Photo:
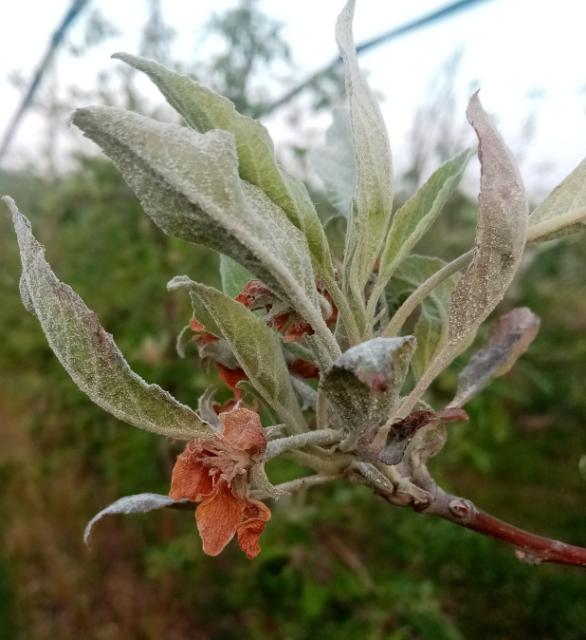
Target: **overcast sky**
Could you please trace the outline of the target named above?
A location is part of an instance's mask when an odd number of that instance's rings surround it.
[[[373,88],[384,96],[383,111],[389,130],[394,154],[400,167],[415,109],[424,101],[427,88],[443,63],[459,48],[464,52],[457,83],[457,116],[464,122],[465,100],[472,87],[480,86],[482,102],[497,120],[502,132],[513,148],[519,148],[522,127],[531,111],[537,111],[536,129],[530,147],[524,152],[523,172],[534,187],[545,192],[586,155],[586,39],[584,35],[586,4],[575,0],[488,0],[460,14],[403,37],[360,57]],[[69,5],[69,0],[5,0],[0,3],[0,129],[2,133],[21,96],[6,80],[14,69],[28,77],[42,55],[50,33]],[[262,9],[285,24],[284,35],[289,42],[300,76],[321,66],[335,55],[334,22],[343,2],[339,0],[263,0]],[[145,20],[145,0],[92,0],[91,4],[119,28],[121,35],[109,40],[80,59],[60,54],[57,70],[60,81],[89,89],[97,73],[116,63],[108,57],[115,50],[138,51],[138,30]],[[451,2],[447,0],[358,0],[355,21],[355,37],[358,42]],[[235,4],[235,0],[163,0],[164,17],[179,33],[173,49],[174,58],[196,59],[196,35],[210,15]],[[32,115],[23,122],[9,160],[14,164],[34,155],[39,141],[40,121]],[[278,141],[294,136],[276,116],[265,122]],[[545,165],[553,167],[549,172],[540,171]],[[72,29],[72,39],[76,39],[76,27]],[[328,124],[319,120],[316,126]]]

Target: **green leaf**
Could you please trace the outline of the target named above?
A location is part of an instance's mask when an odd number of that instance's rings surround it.
[[[391,226],[387,235],[385,246],[381,258],[379,272],[376,284],[371,296],[370,305],[374,307],[393,273],[404,258],[409,255],[415,246],[435,221],[446,203],[451,198],[459,184],[472,153],[469,149],[457,155],[439,168],[416,193],[394,214]]]
[[[457,276],[452,276],[441,283],[422,301],[420,315],[417,321],[413,332],[417,342],[417,347],[411,363],[415,375],[417,379],[421,377],[435,356],[447,342],[451,293],[457,281]],[[397,269],[391,281],[391,288],[397,288],[401,287],[409,291],[415,290],[418,286],[445,265],[444,261],[438,258],[418,255],[413,254],[404,259]]]
[[[528,223],[528,207],[526,193],[512,155],[482,107],[477,94],[473,94],[468,107],[467,116],[479,139],[479,157],[481,165],[481,182],[479,198],[479,209],[475,245],[475,253],[469,266],[456,285],[451,297],[448,336],[446,344],[435,357],[411,393],[401,405],[397,418],[406,417],[431,383],[452,361],[470,345],[479,327],[503,298],[520,264],[527,237]]]
[[[348,432],[352,445],[368,433],[374,433],[378,427],[386,421],[398,401],[400,391],[408,370],[410,360],[416,345],[415,340],[411,335],[397,338],[374,338],[349,349],[339,357],[321,379],[320,387],[334,408],[341,428]]]
[[[539,224],[541,231],[534,240],[539,241],[549,240],[583,230],[586,223],[586,158],[560,183],[530,215],[530,234],[535,234]]]
[[[215,129],[204,135],[177,125],[160,123],[132,112],[110,107],[94,107],[75,111],[73,121],[108,154],[139,198],[145,210],[164,231],[188,241],[203,244],[231,257],[253,273],[284,299],[324,337],[330,335],[321,314],[313,269],[305,237],[259,188],[240,179],[233,134]],[[335,354],[334,346],[329,344],[330,351]]]
[[[220,272],[222,287],[223,291],[230,297],[234,297],[240,293],[246,284],[255,277],[252,274],[238,263],[224,254],[220,254]]]
[[[179,74],[155,62],[124,53],[117,53],[113,57],[123,61],[147,75],[191,128],[203,133],[213,129],[221,129],[231,132],[235,139],[240,176],[244,180],[260,188],[270,200],[282,209],[293,224],[305,234],[311,253],[321,273],[332,275],[333,269],[325,236],[316,211],[303,184],[287,174],[277,163],[272,140],[267,130],[261,123],[237,112],[232,102],[184,75]]]
[[[279,337],[264,321],[244,306],[215,289],[193,281],[185,276],[177,276],[167,285],[170,290],[186,287],[192,296],[198,299],[200,304],[204,306],[225,339],[229,344],[236,359],[255,389],[280,418],[294,431],[306,430],[305,422],[290,380]]]
[[[345,244],[345,239],[347,228],[347,219],[341,215],[336,215],[329,218],[325,224],[324,228],[334,259],[342,263],[343,259]]]
[[[356,169],[350,117],[347,109],[334,109],[332,123],[326,132],[326,142],[324,147],[310,151],[309,158],[312,165],[317,174],[324,183],[326,196],[333,206],[347,218],[350,217],[353,197],[356,185]]]
[[[514,365],[518,359],[528,348],[538,333],[540,322],[539,317],[526,307],[516,308],[499,318],[489,337],[487,345],[472,356],[469,362],[459,375],[456,395],[449,406],[462,406],[486,387],[492,379],[506,374]]]
[[[43,248],[33,235],[28,219],[20,213],[11,198],[4,198],[10,210],[20,249],[22,265],[21,290],[25,306],[39,321],[51,348],[76,385],[96,404],[117,418],[139,428],[177,439],[186,440],[208,436],[211,431],[189,407],[182,404],[157,385],[148,384],[131,370],[112,338],[101,326],[96,316],[70,287],[59,281],[45,259]]]
[[[390,150],[386,129],[380,109],[359,68],[352,35],[352,24],[355,0],[349,0],[338,18],[336,26],[336,37],[344,64],[356,168],[356,184],[349,227],[346,260],[348,282],[355,304],[362,305],[363,289],[371,274],[387,233],[392,211],[392,167]]]

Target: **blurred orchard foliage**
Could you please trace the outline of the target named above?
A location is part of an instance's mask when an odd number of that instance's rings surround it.
[[[33,318],[23,314],[18,291],[19,262],[8,216],[0,216],[0,426],[0,638],[227,638],[309,638],[330,633],[341,639],[396,639],[518,638],[580,640],[586,627],[586,579],[581,570],[547,566],[536,569],[518,563],[507,548],[449,525],[377,504],[362,487],[327,487],[315,493],[309,506],[301,494],[281,503],[264,538],[263,554],[252,564],[232,549],[216,560],[202,556],[191,519],[173,511],[104,522],[89,554],[80,539],[86,518],[117,496],[146,490],[165,493],[176,449],[151,434],[122,427],[77,392],[49,349]],[[545,320],[538,338],[514,370],[469,404],[470,423],[452,430],[445,455],[431,466],[446,488],[466,486],[469,498],[517,523],[563,539],[577,538],[586,527],[585,482],[578,469],[584,446],[586,333],[585,248],[583,234],[560,243],[554,241],[531,251],[524,266],[530,277],[520,278],[507,305],[528,305]],[[162,285],[176,273],[188,273],[209,284],[218,284],[216,254],[169,238],[157,231],[111,164],[103,158],[76,154],[68,171],[0,172],[0,193],[10,192],[29,215],[56,272],[96,310],[105,328],[116,328],[117,342],[140,374],[161,384],[185,403],[193,404],[214,372],[202,370],[195,359],[177,360],[174,338],[191,313],[179,296],[170,296]],[[277,24],[263,14],[257,2],[245,1],[224,15],[212,18],[208,30],[224,39],[225,49],[206,65],[194,64],[192,70],[250,114],[266,97],[262,83],[274,64],[290,65],[290,53]],[[475,230],[471,203],[459,193],[437,227],[450,258],[468,246]],[[142,54],[170,62],[172,32],[162,20],[157,2],[150,2]],[[412,170],[404,178],[409,187],[425,178],[423,153],[414,142]],[[121,78],[103,77],[95,91],[100,100],[121,102],[114,88]],[[142,101],[127,70],[120,71],[125,88],[124,106],[132,108]],[[340,87],[334,80],[314,93],[314,106],[331,103]],[[50,127],[71,105],[53,103],[47,94],[43,104]],[[440,132],[432,151],[441,161],[449,158],[452,148]],[[455,383],[447,372],[434,389],[446,402]],[[277,482],[289,479],[292,463],[281,462],[271,473]],[[100,38],[111,32],[106,20],[93,19]],[[421,242],[421,253],[430,252],[435,233]]]

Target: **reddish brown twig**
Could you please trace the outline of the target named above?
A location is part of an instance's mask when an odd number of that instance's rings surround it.
[[[445,494],[435,501],[433,506],[427,511],[464,527],[514,546],[516,555],[519,560],[532,564],[539,564],[546,562],[586,567],[586,548],[580,547],[544,537],[526,531],[499,519],[479,509],[470,500]]]
[[[430,495],[431,499],[427,505],[422,507],[412,503],[415,509],[423,513],[435,515],[461,526],[506,543],[512,545],[519,560],[532,564],[540,564],[546,562],[586,567],[586,548],[573,545],[531,533],[499,519],[479,509],[468,499],[448,494],[436,484],[424,465],[413,470],[413,478],[417,485]],[[394,496],[384,496],[392,502]]]

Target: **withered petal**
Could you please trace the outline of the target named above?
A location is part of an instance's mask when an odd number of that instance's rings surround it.
[[[223,550],[233,537],[243,517],[246,504],[244,500],[238,498],[233,495],[229,486],[225,482],[221,482],[214,493],[203,501],[196,509],[195,518],[202,541],[204,553],[211,556],[216,556]]]
[[[252,454],[263,454],[266,448],[266,439],[259,415],[255,412],[245,408],[240,408],[229,412],[220,414],[220,419],[223,425],[222,437],[230,444],[240,450],[249,452]]]
[[[199,447],[194,447],[191,442],[186,448],[177,458],[172,472],[171,487],[168,495],[175,500],[184,499],[192,500],[197,502],[212,493],[214,487],[213,480],[209,473],[209,468],[202,464],[198,457]]]

